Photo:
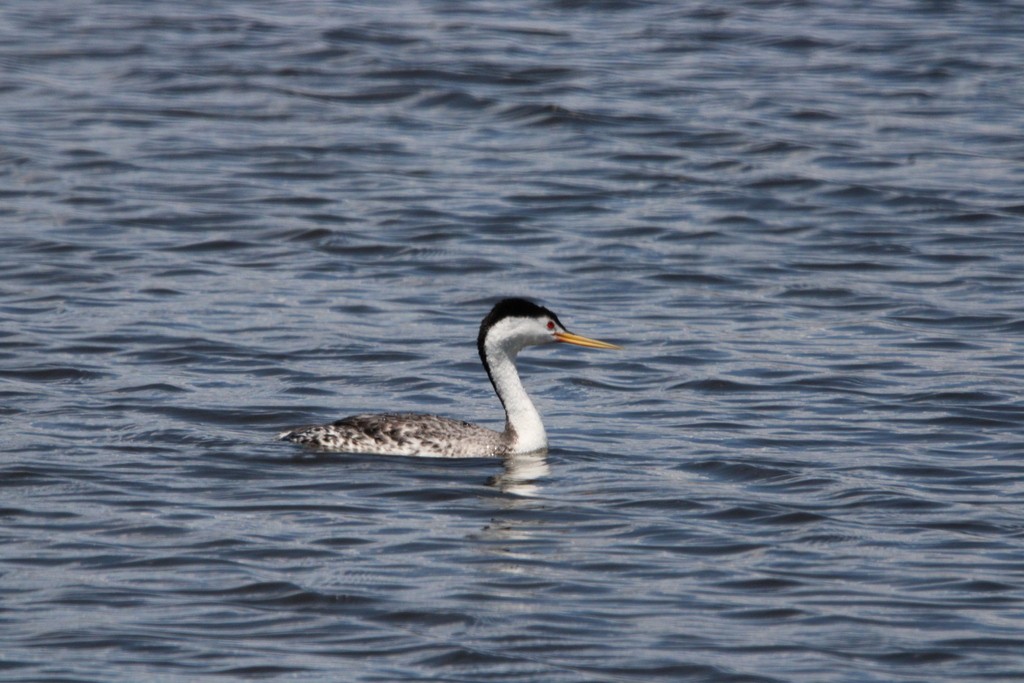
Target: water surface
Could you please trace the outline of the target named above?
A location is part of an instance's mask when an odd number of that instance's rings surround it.
[[[378,8],[326,2],[40,2],[0,7],[0,652],[0,677],[11,681],[220,680],[485,681],[971,682],[1024,680],[1024,199],[1024,91],[1020,87],[1024,8],[1019,3],[499,2],[401,2]],[[551,306],[571,330],[626,345],[616,354],[563,347],[526,350],[520,364],[553,444],[545,459],[453,461],[344,455],[307,456],[272,437],[284,428],[365,411],[433,411],[500,427],[503,418],[475,353],[476,327],[495,299],[524,294]]]

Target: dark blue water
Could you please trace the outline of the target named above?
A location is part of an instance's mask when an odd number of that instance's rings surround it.
[[[693,681],[758,683],[1024,681],[1024,4],[1011,2],[397,2],[378,8],[333,2],[102,2],[39,0],[0,5],[0,678],[6,681],[168,681],[217,680],[538,682]],[[475,329],[492,302],[505,295],[528,295],[553,308],[570,329],[627,346],[616,354],[563,347],[527,350],[520,364],[553,443],[546,459],[451,461],[339,455],[309,458],[272,437],[284,428],[365,411],[425,410],[501,427],[501,411],[475,355]]]

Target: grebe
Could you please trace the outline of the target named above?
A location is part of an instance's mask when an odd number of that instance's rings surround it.
[[[515,365],[516,355],[526,346],[559,342],[600,349],[619,349],[623,347],[568,332],[551,310],[520,298],[509,298],[499,302],[482,321],[477,340],[479,355],[506,414],[505,431],[499,432],[462,421],[433,415],[405,413],[351,416],[326,425],[309,426],[282,433],[279,438],[324,451],[441,457],[467,457],[500,456],[541,451],[547,449],[547,436],[540,416],[523,387]]]

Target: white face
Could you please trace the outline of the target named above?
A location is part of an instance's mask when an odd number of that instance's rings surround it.
[[[554,320],[546,316],[542,318],[514,317],[504,318],[492,327],[488,335],[488,345],[496,344],[511,352],[516,352],[529,345],[538,345],[556,342],[555,334],[567,331]]]

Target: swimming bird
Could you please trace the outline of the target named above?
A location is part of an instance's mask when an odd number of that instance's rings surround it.
[[[540,416],[524,388],[515,365],[517,354],[527,346],[561,342],[595,349],[622,349],[617,345],[570,333],[551,310],[524,299],[510,298],[499,301],[482,321],[477,340],[480,358],[506,413],[505,430],[500,432],[463,421],[429,414],[399,413],[350,416],[329,424],[303,427],[280,434],[279,438],[322,451],[439,457],[468,457],[501,456],[542,451],[547,448],[547,436]]]

